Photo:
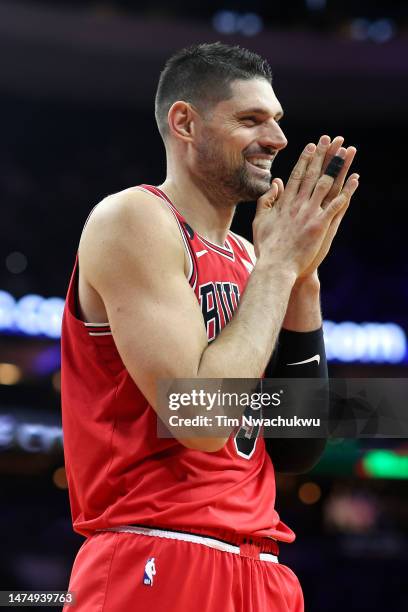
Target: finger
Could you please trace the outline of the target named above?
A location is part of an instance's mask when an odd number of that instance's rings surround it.
[[[348,172],[357,150],[353,145],[347,148],[341,147],[341,149],[346,151],[345,162],[342,170],[344,175]],[[324,173],[326,169],[334,155],[337,155],[338,148],[333,154],[326,158],[322,168]]]
[[[264,194],[259,198],[257,202],[256,215],[261,214],[266,210],[270,210],[273,206],[278,196],[279,190],[278,184],[274,181],[271,185],[270,189]]]
[[[337,196],[340,192],[344,184],[345,179],[348,173],[357,151],[355,147],[352,146],[345,149],[346,153],[344,159],[344,164],[338,176],[335,180],[333,185],[327,197],[328,200],[332,199]],[[328,166],[326,164],[325,168]]]
[[[332,171],[330,171],[328,166],[325,173],[321,175],[314,187],[313,192],[308,201],[307,198],[303,205],[313,210],[321,207],[323,203],[327,198],[327,196],[330,191],[335,180],[336,168]],[[331,159],[340,162],[344,157],[345,153],[345,149],[341,148],[337,151],[337,156]]]
[[[332,220],[326,232],[323,249],[319,253],[319,266],[323,262],[327,255],[330,250],[333,240],[337,232],[340,225],[341,221],[344,216],[349,205],[349,202]]]
[[[331,159],[336,153],[341,146],[343,145],[344,139],[342,136],[336,136],[332,141],[328,150],[327,150],[323,164],[323,171],[327,166]]]
[[[330,224],[325,237],[325,242],[326,246],[324,255],[322,260],[325,258],[330,249],[333,240],[337,232],[343,218],[346,213],[348,208],[350,204],[350,198],[339,212],[335,215]]]
[[[328,236],[332,235],[333,238],[337,232],[339,226],[349,207],[351,201],[351,197],[347,199],[344,205],[339,212],[335,215],[330,224],[328,232]]]
[[[307,168],[311,160],[316,149],[316,145],[313,143],[309,143],[305,148],[300,156],[299,160],[294,167],[285,188],[285,195],[292,199],[297,195],[300,185],[304,177]]]
[[[334,198],[330,198],[330,194],[332,190],[332,188],[329,192],[329,193],[324,200],[321,206],[322,209],[326,209],[327,207]],[[356,173],[353,173],[348,179],[348,181],[355,179],[358,181],[360,177],[360,175]],[[340,194],[336,194],[336,196],[334,197],[336,197]]]
[[[315,186],[312,194],[310,199],[306,199],[302,205],[302,209],[307,209],[311,211],[316,211],[320,209],[322,203],[326,197],[331,188],[334,181],[333,177],[326,174],[323,174],[318,180]]]
[[[335,216],[342,211],[343,207],[348,206],[349,203],[352,196],[358,187],[359,183],[358,179],[350,177],[347,181],[346,184],[340,194],[329,203],[324,210],[323,215],[330,223]]]
[[[337,177],[341,171],[344,164],[344,160],[346,153],[346,149],[341,147],[336,154],[331,160],[323,173],[332,177],[333,177],[334,182]]]
[[[278,187],[278,192],[277,201],[283,195],[284,191],[284,184],[282,179],[280,178],[274,178],[272,182],[273,183],[275,183]]]
[[[299,200],[305,198],[309,198],[318,180],[322,173],[322,168],[325,157],[331,141],[329,136],[323,135],[319,140],[315,153],[311,161],[306,170],[304,178],[299,189]]]

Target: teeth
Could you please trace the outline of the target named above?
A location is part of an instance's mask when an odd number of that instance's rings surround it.
[[[251,160],[247,160],[252,164],[258,167],[262,168],[266,170],[270,170],[271,169],[272,161],[270,160],[265,159],[261,158],[252,158]]]

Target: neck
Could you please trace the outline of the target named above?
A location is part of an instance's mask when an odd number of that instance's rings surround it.
[[[197,177],[193,177],[182,169],[172,169],[168,167],[166,180],[158,187],[163,190],[194,230],[210,241],[223,246],[233,219],[237,202],[232,200],[230,195],[224,192],[216,186],[210,186],[202,181]]]

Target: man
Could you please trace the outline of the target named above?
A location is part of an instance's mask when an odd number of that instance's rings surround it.
[[[179,437],[175,427],[170,438],[159,438],[156,431],[156,384],[159,379],[259,378],[263,375],[281,333],[283,351],[296,364],[299,346],[317,347],[325,369],[317,272],[358,184],[358,174],[343,182],[356,150],[342,148],[343,138],[322,136],[317,146],[311,143],[303,151],[285,188],[280,178],[271,179],[271,163],[287,142],[279,122],[284,113],[271,85],[269,64],[250,51],[217,43],[185,48],[170,59],[160,77],[156,98],[156,119],[167,153],[167,178],[160,187],[142,185],[108,197],[93,210],[84,229],[67,297],[62,336],[64,447],[74,529],[87,537],[76,558],[70,582],[80,612],[137,610],[166,612],[303,611],[302,591],[292,571],[277,562],[278,541],[291,542],[295,536],[274,510],[275,492],[274,470],[263,439],[252,440],[250,447],[242,447],[233,431],[230,436]],[[258,200],[253,229],[254,246],[229,231],[237,203]],[[335,153],[344,159],[344,168],[336,180],[321,172]]]

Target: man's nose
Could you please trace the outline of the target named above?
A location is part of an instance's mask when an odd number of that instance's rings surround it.
[[[267,129],[269,130],[265,130],[260,142],[264,147],[269,147],[278,150],[284,149],[288,143],[287,139],[284,133],[277,122],[273,122],[275,123]]]

